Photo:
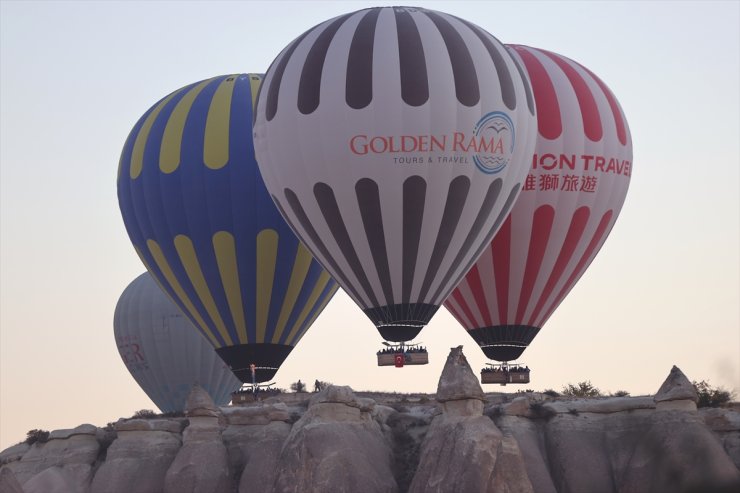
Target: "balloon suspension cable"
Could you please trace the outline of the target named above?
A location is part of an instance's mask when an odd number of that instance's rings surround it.
[[[250,366],[251,375],[252,379],[252,390],[254,396],[255,394],[255,397],[257,392],[256,373],[256,365],[253,363],[251,363]]]

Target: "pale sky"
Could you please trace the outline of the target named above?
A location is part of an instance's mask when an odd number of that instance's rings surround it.
[[[1,1],[0,16],[0,450],[23,439],[27,430],[70,428],[86,422],[101,426],[141,409],[157,409],[127,372],[116,349],[112,324],[114,307],[125,286],[144,270],[126,235],[116,198],[116,171],[123,142],[137,119],[157,100],[184,85],[225,73],[264,72],[283,47],[307,29],[333,16],[386,2],[54,2]],[[543,2],[427,1],[408,4],[448,12],[476,23],[504,42],[548,49],[578,61],[599,76],[619,99],[630,125],[634,147],[632,183],[616,227],[592,265],[520,359],[532,368],[531,390],[555,389],[587,379],[604,391],[627,390],[634,395],[655,393],[674,363],[690,378],[740,390],[740,2]],[[284,389],[299,378],[310,383],[316,378],[362,390],[434,392],[448,349],[461,344],[475,371],[487,361],[478,346],[443,308],[418,338],[430,349],[429,366],[378,369],[374,358],[382,340],[372,324],[341,290],[277,373],[276,384]],[[484,390],[515,392],[519,387],[486,386]]]

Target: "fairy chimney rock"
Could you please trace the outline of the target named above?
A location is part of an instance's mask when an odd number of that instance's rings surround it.
[[[215,404],[210,395],[199,384],[194,384],[191,389],[186,402],[185,412],[187,417],[218,417],[221,413],[219,409]]]
[[[674,365],[669,374],[654,397],[656,405],[656,410],[676,410],[695,411],[698,398],[696,391],[693,385],[685,375],[678,367]]]
[[[466,415],[482,415],[482,408],[485,397],[477,377],[473,372],[462,351],[462,345],[451,349],[439,380],[436,398],[438,402],[442,403],[446,413]]]

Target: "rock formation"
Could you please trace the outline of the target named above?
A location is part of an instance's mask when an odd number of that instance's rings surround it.
[[[346,492],[362,490],[367,493],[390,493],[398,491],[392,472],[392,457],[390,447],[378,423],[369,416],[375,402],[357,399],[349,387],[330,386],[311,398],[307,411],[294,425],[278,457],[278,471],[272,492],[299,493]]]
[[[186,401],[186,414],[189,422],[182,435],[182,446],[166,472],[164,486],[164,493],[229,493],[232,489],[227,450],[223,442],[219,422],[221,411],[214,403],[209,394],[199,385],[194,385]]]
[[[438,386],[436,402],[420,397],[374,394],[372,399],[358,396],[348,387],[332,386],[317,394],[288,394],[243,406],[216,407],[204,391],[196,386],[190,393],[186,418],[121,419],[111,428],[101,429],[89,424],[50,433],[47,441],[18,444],[0,452],[0,493],[107,493],[222,492],[226,493],[383,492],[431,492],[640,493],[646,491],[687,493],[740,492],[740,407],[696,410],[696,395],[688,379],[675,366],[655,396],[581,399],[555,399],[542,394],[484,394],[459,347],[450,353]]]
[[[493,421],[483,415],[483,404],[485,396],[460,347],[451,349],[438,384],[437,399],[443,406],[443,413],[435,418],[422,446],[419,464],[409,491],[414,493],[437,492],[441,493],[498,491],[502,492],[531,493],[532,489],[517,442],[511,437],[504,437]]]

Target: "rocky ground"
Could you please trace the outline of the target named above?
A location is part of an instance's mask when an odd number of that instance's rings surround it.
[[[436,396],[355,393],[348,387],[332,386],[319,393],[271,399],[245,406],[216,407],[205,392],[196,386],[190,396],[185,418],[119,420],[111,430],[85,424],[69,430],[54,430],[46,443],[19,444],[0,452],[0,493],[122,493],[375,492],[480,492],[543,493],[740,492],[740,411],[736,408],[696,409],[697,397],[689,380],[675,366],[655,396],[567,400],[529,392],[517,396],[483,393],[460,348],[452,350],[441,376]]]

